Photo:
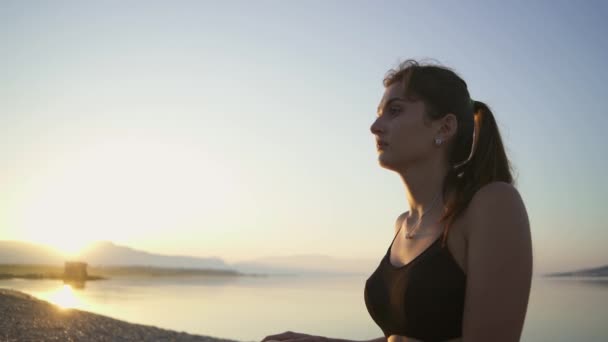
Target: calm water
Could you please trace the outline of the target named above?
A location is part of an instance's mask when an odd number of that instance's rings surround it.
[[[147,324],[175,330],[246,341],[258,341],[268,335],[288,330],[344,339],[361,340],[379,337],[383,334],[368,315],[363,299],[363,292],[366,276],[310,276],[258,278],[248,277],[229,278],[218,277],[164,278],[114,278],[106,281],[88,282],[85,289],[73,289],[60,281],[0,280],[0,287],[19,290],[66,307],[74,307],[136,323]],[[522,341],[608,341],[608,279],[551,279],[534,277],[531,295]]]

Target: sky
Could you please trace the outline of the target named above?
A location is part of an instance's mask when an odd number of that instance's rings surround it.
[[[456,71],[467,83],[473,99],[485,102],[492,108],[515,171],[516,184],[524,200],[531,223],[535,273],[608,265],[608,215],[603,202],[608,191],[605,131],[608,124],[605,82],[608,78],[607,3],[602,1],[458,1],[128,1],[0,1],[0,186],[0,240],[17,240],[48,244],[71,254],[92,241],[105,240],[152,252],[177,255],[216,256],[232,262],[276,255],[322,254],[343,258],[382,258],[394,235],[394,219],[409,208],[400,176],[379,166],[371,126],[384,89],[381,81],[388,70],[407,58],[437,62]]]

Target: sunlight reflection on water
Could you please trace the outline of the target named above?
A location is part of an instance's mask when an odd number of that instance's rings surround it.
[[[63,309],[77,308],[78,309],[87,310],[89,307],[83,300],[69,284],[63,284],[46,292],[42,292],[38,293],[38,297],[42,299],[46,300],[58,306]]]

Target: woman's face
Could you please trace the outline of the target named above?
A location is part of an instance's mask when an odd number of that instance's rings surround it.
[[[381,143],[377,146],[380,164],[386,168],[396,170],[404,170],[418,160],[428,158],[433,151],[434,140],[438,128],[429,118],[425,118],[425,106],[423,100],[412,101],[405,98],[402,91],[403,85],[397,82],[386,88],[378,108],[377,118],[370,127],[371,131],[376,137],[376,141]]]

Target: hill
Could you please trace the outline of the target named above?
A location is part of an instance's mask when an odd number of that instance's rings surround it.
[[[93,268],[99,270],[103,268],[105,273],[129,273],[135,268],[146,271],[143,273],[175,274],[170,269],[180,269],[189,274],[196,274],[198,270],[225,271],[249,274],[283,275],[314,274],[348,275],[355,274],[371,274],[380,260],[371,259],[337,258],[325,255],[311,254],[303,254],[283,256],[272,256],[260,258],[229,264],[219,257],[200,257],[156,254],[113,243],[109,241],[101,241],[90,244],[76,259],[86,262]],[[44,265],[62,267],[65,259],[61,253],[48,247],[27,242],[13,241],[0,241],[0,264],[9,265]],[[125,271],[125,267],[129,267],[129,272]]]
[[[604,266],[598,267],[578,270],[566,272],[560,272],[548,273],[543,276],[550,277],[608,277],[608,265]]]

